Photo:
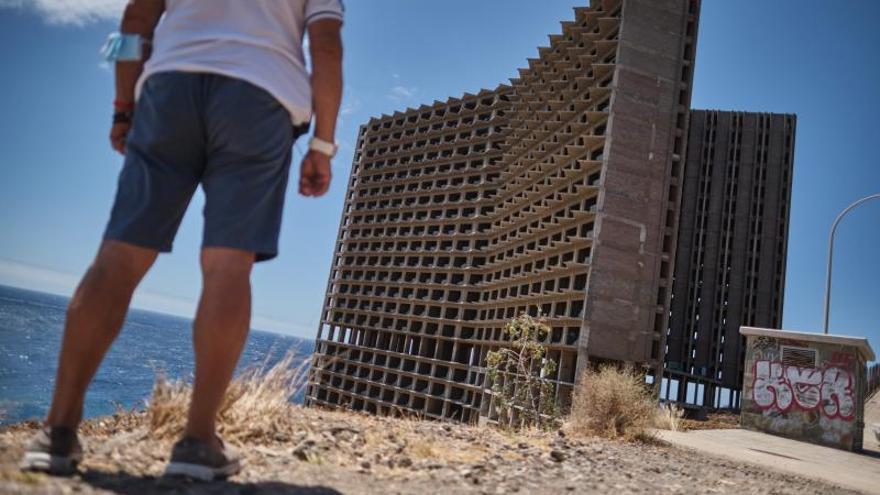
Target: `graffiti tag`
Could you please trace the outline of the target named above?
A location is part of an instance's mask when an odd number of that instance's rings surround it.
[[[809,411],[819,411],[828,417],[849,420],[854,419],[855,407],[853,395],[853,377],[849,371],[835,366],[827,367],[823,369],[787,366],[777,361],[761,360],[756,362],[752,392],[755,403],[762,409],[775,408],[784,412],[794,407]]]

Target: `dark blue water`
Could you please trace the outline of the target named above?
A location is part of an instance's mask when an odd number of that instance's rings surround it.
[[[0,285],[0,424],[43,417],[49,407],[68,298]],[[157,370],[172,378],[191,380],[193,369],[193,355],[191,343],[191,320],[145,311],[131,310],[119,337],[106,357],[87,394],[84,415],[91,417],[113,413],[120,406],[126,408],[141,407],[151,390]],[[314,350],[312,341],[252,330],[238,367],[277,362],[291,348],[306,357]]]

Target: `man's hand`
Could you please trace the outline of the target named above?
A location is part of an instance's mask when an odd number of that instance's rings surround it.
[[[112,125],[110,133],[110,140],[112,148],[124,156],[127,135],[131,127],[131,123],[116,123]]]
[[[143,39],[152,40],[155,29],[166,8],[165,0],[128,0],[120,24],[119,32],[124,33],[141,35]],[[150,48],[147,44],[144,48],[143,59],[138,61],[118,61],[115,65],[115,84],[116,90],[114,102],[134,102],[135,96],[135,85],[142,72],[143,65],[150,54]],[[124,154],[127,135],[131,127],[131,123],[114,123],[110,132],[111,147],[120,153]],[[125,108],[129,111],[133,110],[133,103],[131,108]]]
[[[301,166],[299,187],[299,191],[303,196],[312,197],[319,197],[325,194],[329,188],[331,180],[331,166],[330,157],[322,153],[316,151],[310,150],[303,159]]]

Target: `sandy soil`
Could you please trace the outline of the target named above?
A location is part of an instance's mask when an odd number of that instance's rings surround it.
[[[498,430],[432,422],[369,417],[358,414],[292,408],[291,414],[302,415],[301,431],[250,440],[240,447],[246,463],[244,472],[226,482],[200,483],[159,479],[171,441],[151,439],[143,415],[123,414],[90,422],[82,429],[87,455],[78,475],[67,479],[20,473],[15,465],[35,425],[17,425],[0,430],[0,493],[43,494],[67,493],[138,494],[178,493],[207,494],[291,494],[502,493],[556,494],[563,493],[743,493],[804,494],[854,493],[810,480],[673,448],[658,442],[625,443],[593,438],[577,439],[557,432],[545,433],[507,434]]]

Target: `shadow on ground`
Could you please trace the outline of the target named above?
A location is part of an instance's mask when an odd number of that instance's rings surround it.
[[[880,452],[870,449],[863,449],[860,451],[856,451],[855,453],[870,457],[877,458],[875,459],[880,459]]]
[[[159,478],[152,476],[142,476],[121,472],[106,472],[94,470],[87,470],[81,473],[81,478],[84,483],[96,488],[124,495],[146,495],[176,493],[224,495],[228,494],[245,495],[266,495],[270,494],[287,495],[341,495],[341,492],[331,488],[320,486],[304,486],[282,482],[265,482],[243,483],[232,481],[218,481],[207,483],[178,479]]]

